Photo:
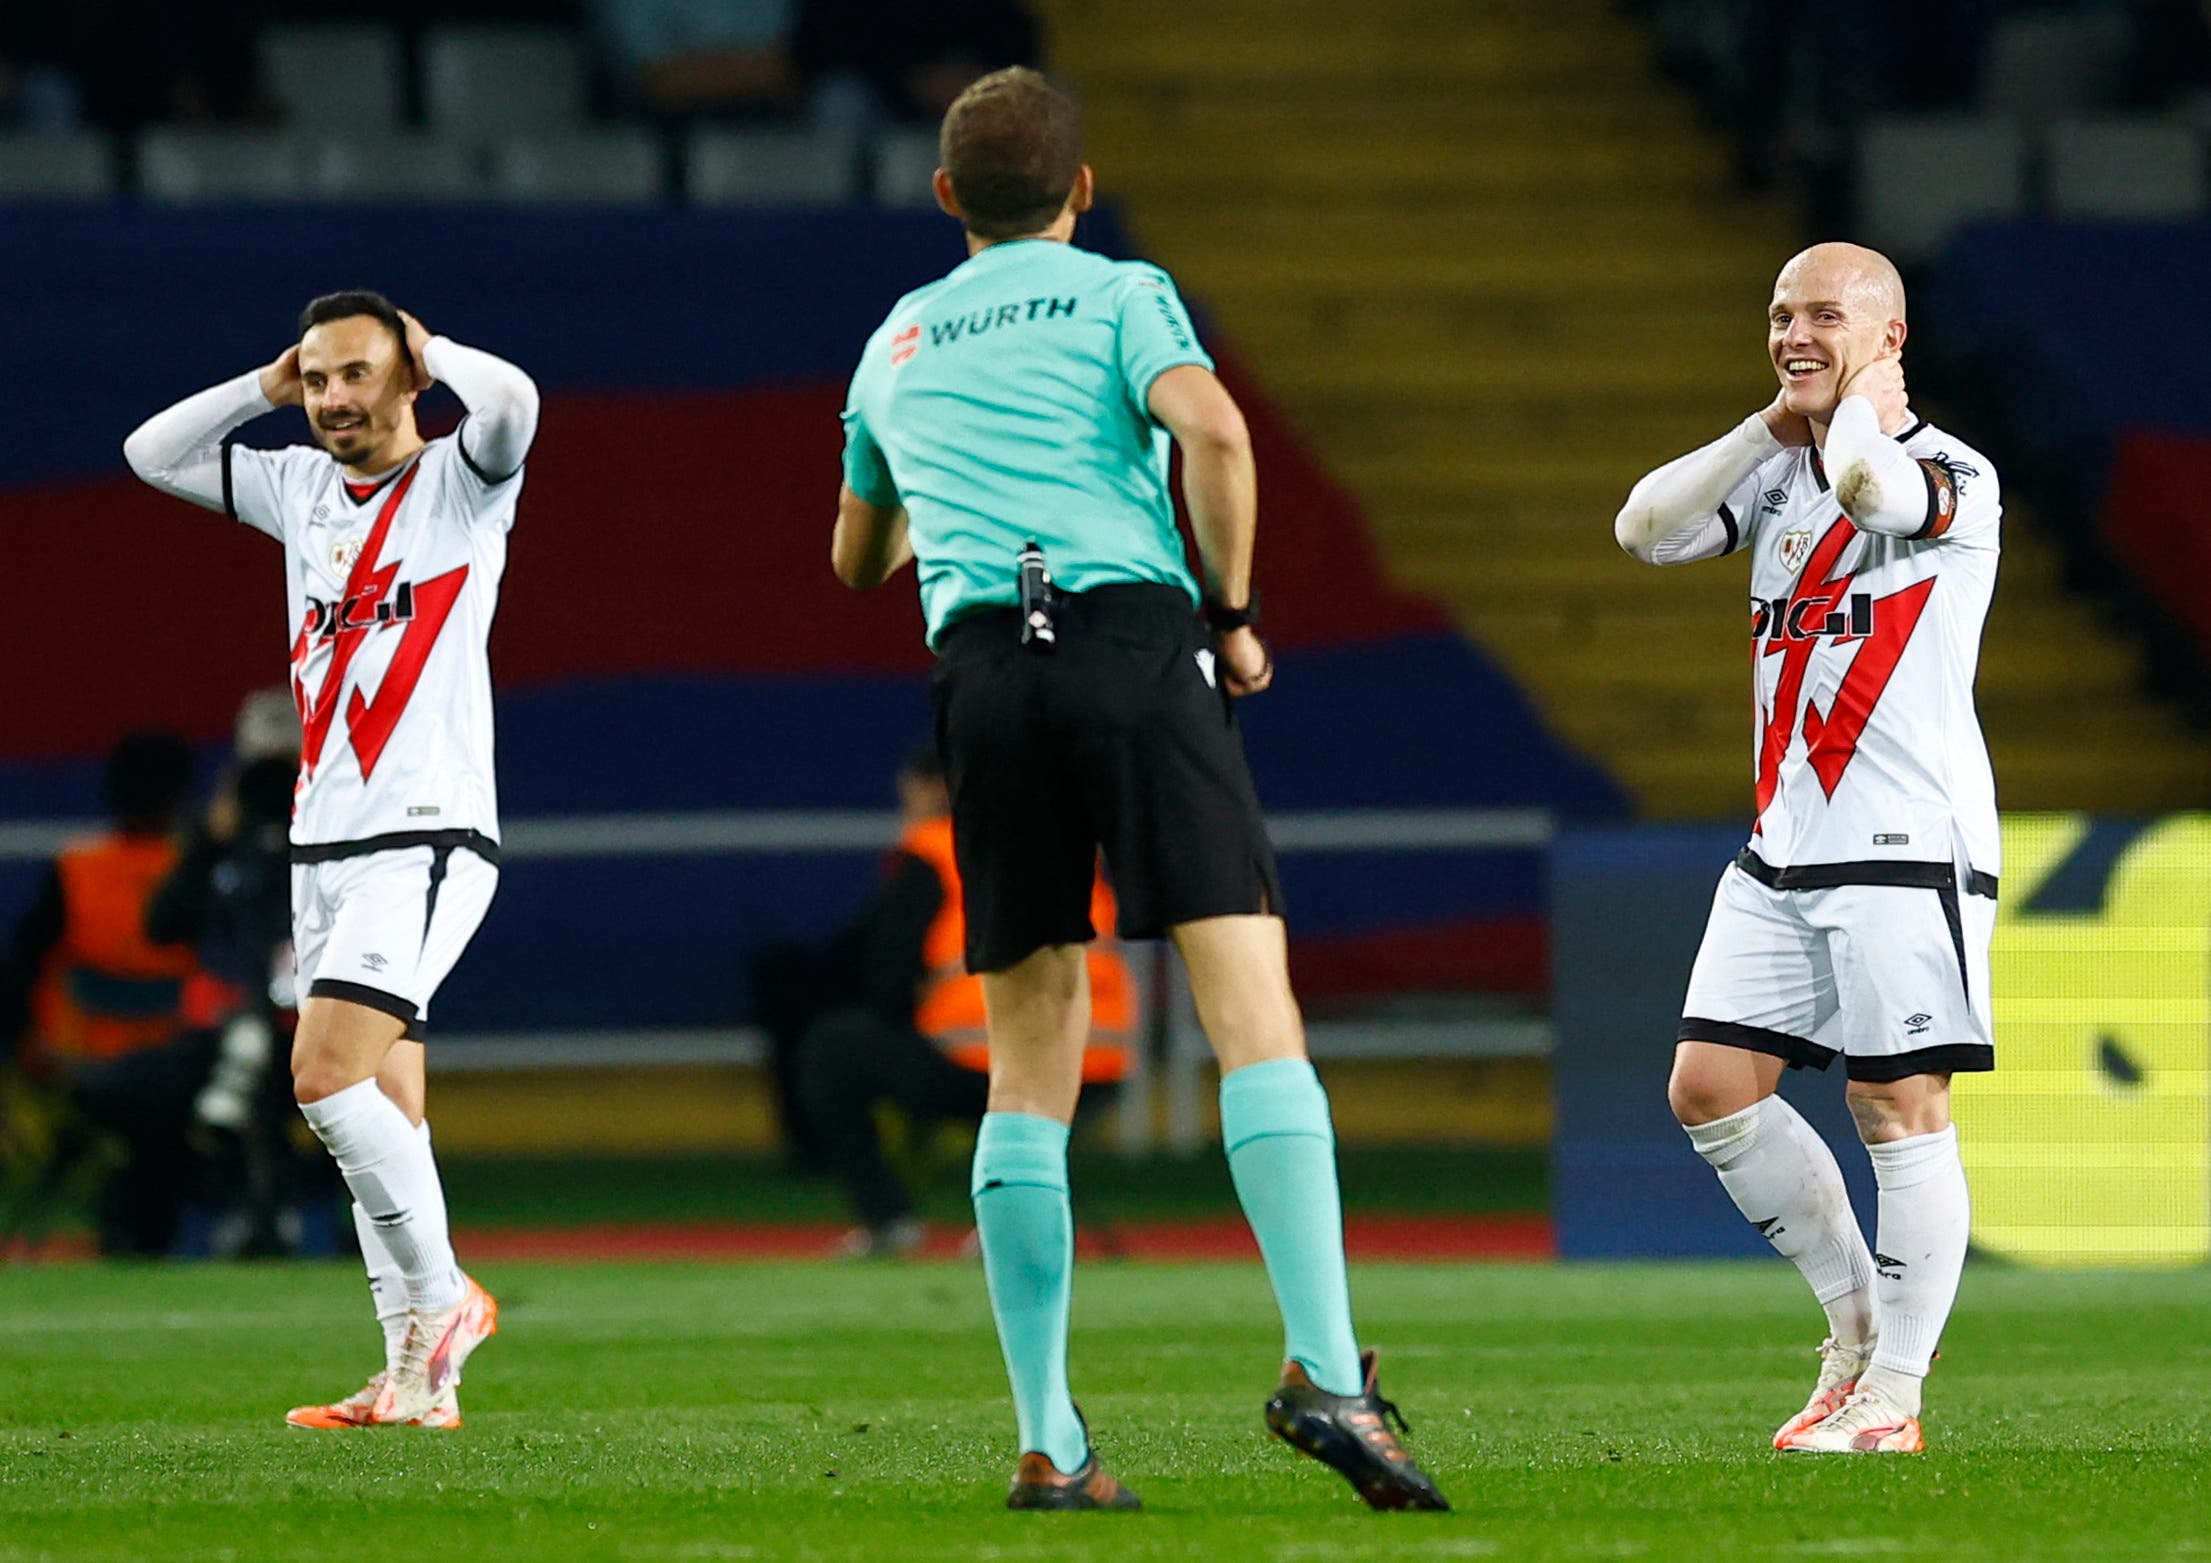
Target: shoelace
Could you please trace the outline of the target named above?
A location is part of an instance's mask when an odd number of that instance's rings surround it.
[[[1410,1436],[1410,1426],[1397,1404],[1375,1392],[1370,1392],[1368,1398],[1382,1419],[1383,1431],[1387,1431],[1389,1423],[1394,1423],[1398,1434]]]

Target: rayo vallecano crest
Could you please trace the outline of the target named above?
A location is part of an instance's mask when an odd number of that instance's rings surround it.
[[[332,545],[330,557],[333,569],[341,573],[349,571],[361,552],[365,538],[358,536],[338,541]]]
[[[1813,536],[1810,528],[1798,528],[1784,533],[1780,541],[1780,559],[1784,568],[1792,574],[1801,570],[1808,559],[1812,549]]]

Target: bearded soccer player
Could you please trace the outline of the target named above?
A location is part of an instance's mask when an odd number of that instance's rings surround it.
[[[1740,1210],[1803,1275],[1830,1321],[1813,1396],[1774,1436],[1776,1449],[1813,1452],[1919,1452],[1922,1387],[1961,1279],[1970,1206],[1949,1107],[1952,1074],[1993,1068],[1989,957],[2000,854],[1994,782],[1973,704],[1973,675],[1997,569],[2001,510],[1996,473],[1983,455],[1910,413],[1901,361],[1907,330],[1902,282],[1885,257],[1852,244],[1821,244],[1793,258],[1779,274],[1768,315],[1768,351],[1781,386],[1772,404],[1711,444],[1661,467],[1636,484],[1615,525],[1621,547],[1645,563],[1678,564],[1742,552],[1750,556],[1758,817],[1749,843],[1723,875],[1690,980],[1668,1094],[1675,1113]],[[1875,1250],[1868,1251],[1831,1149],[1775,1089],[1785,1068],[1824,1068],[1844,1057],[1847,1097],[1879,1187]]]
[[[487,639],[539,404],[532,380],[508,362],[433,334],[376,293],[344,292],[314,300],[301,315],[298,340],[269,364],[188,398],[144,423],[124,445],[131,469],[149,484],[262,531],[284,544],[292,686],[305,733],[292,822],[294,950],[301,1001],[291,1064],[297,1101],[345,1177],[386,1349],[385,1368],[345,1400],[292,1410],[287,1421],[310,1429],[379,1425],[460,1426],[457,1390],[467,1355],[496,1329],[496,1302],[457,1266],[425,1114],[425,1029],[430,1001],[484,916],[495,890],[499,852]],[[319,448],[250,449],[225,439],[240,424],[282,406],[303,407]],[[414,417],[418,395],[442,378],[468,410],[457,432],[425,442]]]

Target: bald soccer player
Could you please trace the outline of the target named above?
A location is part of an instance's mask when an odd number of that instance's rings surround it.
[[[1740,1210],[1803,1275],[1830,1321],[1813,1396],[1774,1436],[1776,1449],[1817,1452],[1919,1452],[1921,1389],[1959,1283],[1968,1240],[1969,1200],[1948,1103],[1951,1074],[1993,1068],[1988,967],[2000,855],[1993,778],[1972,700],[1979,641],[1996,578],[2001,510],[1996,473],[1981,454],[1910,413],[1901,363],[1907,330],[1902,282],[1885,257],[1854,245],[1822,244],[1797,255],[1779,273],[1768,314],[1767,348],[1781,387],[1772,404],[1711,444],[1656,469],[1636,484],[1615,524],[1620,546],[1642,562],[1669,565],[1741,553],[1750,555],[1757,819],[1749,843],[1722,877],[1688,987],[1668,1096],[1675,1113]],[[1844,1057],[1847,1098],[1879,1185],[1875,1250],[1868,1251],[1829,1146],[1775,1090],[1784,1068],[1824,1068]]]

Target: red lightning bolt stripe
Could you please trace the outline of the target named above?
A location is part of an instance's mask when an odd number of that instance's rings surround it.
[[[1790,628],[1800,623],[1815,627],[1846,594],[1856,572],[1828,579],[1856,530],[1848,518],[1840,518],[1823,535],[1799,575],[1797,585],[1776,628],[1779,635],[1766,641],[1760,654],[1782,656],[1783,663],[1762,739],[1755,794],[1756,811],[1762,816],[1778,789],[1780,768],[1792,738],[1806,674],[1817,646],[1817,633],[1797,637]]]
[[[379,684],[374,705],[366,701],[357,686],[347,702],[347,730],[365,781],[372,773],[392,733],[410,701],[430,653],[469,575],[470,567],[464,565],[413,588],[415,616],[407,626]]]
[[[1856,529],[1846,517],[1831,525],[1809,558],[1778,627],[1779,638],[1767,640],[1759,654],[1783,656],[1784,661],[1763,735],[1755,800],[1761,817],[1777,791],[1780,767],[1792,739],[1801,700],[1808,762],[1830,800],[1856,753],[1857,745],[1920,620],[1936,582],[1932,576],[1873,602],[1875,630],[1861,642],[1826,714],[1803,698],[1803,682],[1819,643],[1819,627],[1848,593],[1855,571],[1829,578]],[[1838,635],[1832,644],[1840,646],[1852,638]]]
[[[397,575],[398,563],[378,570],[376,563],[394,517],[420,471],[419,462],[401,478],[380,509],[376,521],[355,560],[340,601],[333,609],[335,642],[331,663],[311,704],[307,702],[303,683],[294,684],[303,712],[302,781],[314,775],[336,715],[346,673],[366,634],[375,627],[374,609]]]

